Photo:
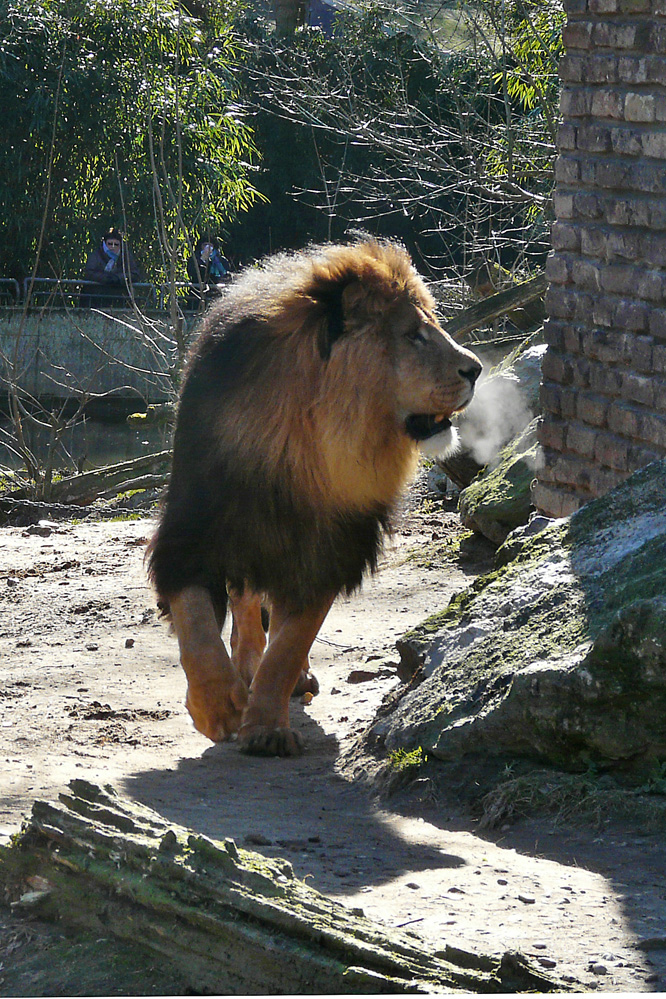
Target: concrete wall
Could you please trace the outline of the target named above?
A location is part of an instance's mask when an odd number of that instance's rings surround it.
[[[41,398],[68,399],[81,392],[104,393],[113,392],[122,398],[144,398],[148,403],[164,401],[170,397],[169,367],[176,361],[175,342],[168,332],[164,313],[147,314],[139,318],[127,311],[120,311],[111,319],[85,309],[64,310],[50,309],[29,311],[22,329],[22,308],[0,308],[0,353],[12,361],[18,344],[18,381],[24,389]],[[0,376],[6,380],[7,364],[0,362]]]
[[[666,454],[666,0],[564,0],[569,20],[563,32],[566,53],[560,62],[562,124],[559,132],[552,251],[548,261],[547,350],[543,366],[542,401],[543,417],[539,431],[545,459],[533,492],[536,506],[553,517],[568,514],[593,497],[603,494],[639,467]]]

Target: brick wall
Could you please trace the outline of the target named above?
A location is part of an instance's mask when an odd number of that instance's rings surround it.
[[[620,482],[640,466],[666,454],[666,0],[564,0],[569,18],[562,34],[566,52],[560,63],[562,124],[559,131],[552,251],[547,263],[548,282],[546,335],[548,346],[543,365],[540,438],[545,458],[532,494],[537,508],[552,516],[566,515]]]

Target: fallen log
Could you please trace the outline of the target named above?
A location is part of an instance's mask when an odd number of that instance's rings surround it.
[[[162,472],[161,482],[166,475],[170,459],[171,451],[165,450],[156,453],[105,466],[59,480],[52,483],[50,499],[55,502],[76,503],[83,505],[92,502],[103,493],[107,497],[130,488],[127,484],[138,477],[139,472],[144,474]]]
[[[458,339],[468,332],[490,323],[493,319],[525,306],[544,296],[547,285],[545,273],[540,273],[536,277],[493,295],[463,310],[445,322],[445,329],[453,339]]]
[[[113,936],[170,958],[197,994],[347,994],[556,991],[563,985],[530,965],[522,956],[508,953],[501,958],[480,955],[446,944],[435,952],[413,932],[394,931],[366,919],[360,910],[347,908],[298,880],[288,862],[238,848],[233,840],[216,841],[167,822],[158,813],[84,780],[73,780],[58,803],[35,801],[31,816],[10,846],[0,849],[0,880],[16,912],[54,921],[73,930]]]

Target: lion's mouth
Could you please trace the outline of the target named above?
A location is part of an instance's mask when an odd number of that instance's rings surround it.
[[[438,434],[448,430],[451,426],[451,421],[442,414],[410,414],[405,421],[405,428],[408,435],[415,441],[424,441]]]

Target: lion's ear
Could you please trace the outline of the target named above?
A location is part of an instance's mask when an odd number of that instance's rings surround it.
[[[330,357],[333,344],[345,334],[345,314],[349,306],[350,295],[358,285],[358,281],[346,279],[328,284],[325,288],[319,289],[316,294],[316,300],[324,306],[324,314],[322,318],[326,321],[321,323],[318,334],[318,347],[321,359],[327,361]]]

